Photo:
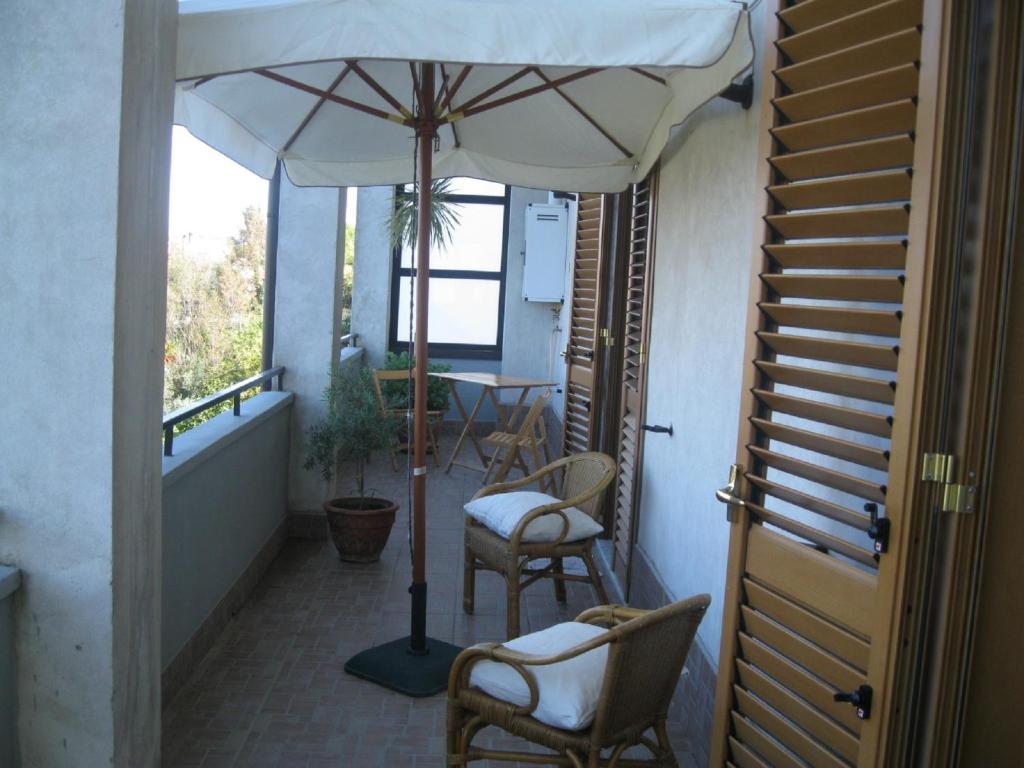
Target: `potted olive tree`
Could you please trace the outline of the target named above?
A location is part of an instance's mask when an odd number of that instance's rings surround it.
[[[398,427],[398,419],[380,413],[370,372],[367,368],[345,373],[336,367],[332,371],[330,382],[323,394],[327,409],[326,416],[308,429],[305,468],[319,471],[329,488],[329,499],[323,504],[332,538],[342,560],[353,562],[372,562],[377,561],[388,540],[398,506],[392,501],[380,498],[366,488],[365,467],[373,451],[386,448],[392,440]],[[345,496],[337,496],[339,470],[344,466],[353,469],[354,488]]]

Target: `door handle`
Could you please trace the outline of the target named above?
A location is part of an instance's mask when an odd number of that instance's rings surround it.
[[[732,464],[730,468],[729,479],[727,485],[716,491],[716,499],[728,506],[727,513],[727,518],[729,522],[735,522],[736,516],[734,507],[745,507],[745,501],[737,495],[739,484],[743,474],[744,469],[742,465],[736,464]]]

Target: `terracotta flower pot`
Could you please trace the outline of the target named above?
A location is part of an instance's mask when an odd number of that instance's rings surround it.
[[[322,505],[326,513],[332,539],[341,559],[348,562],[368,563],[377,561],[388,540],[398,506],[389,500],[375,498],[341,497],[326,502]]]

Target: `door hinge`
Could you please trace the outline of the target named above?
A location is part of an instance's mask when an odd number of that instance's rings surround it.
[[[639,365],[643,365],[645,363],[647,356],[645,349],[645,347],[642,343],[639,348],[639,352],[638,357]]]
[[[942,512],[965,514],[974,512],[974,504],[973,497],[976,490],[975,486],[961,484],[954,482],[955,474],[955,456],[948,454],[941,454],[925,453],[922,459],[922,481],[938,483],[942,486],[939,507]]]
[[[957,513],[964,514],[974,512],[973,497],[976,487],[953,483],[948,483],[944,486],[941,503],[941,510],[945,512]]]
[[[955,458],[953,455],[932,453],[925,453],[922,460],[922,475],[921,480],[925,482],[952,483],[953,477]]]
[[[605,346],[608,347],[613,347],[615,343],[615,338],[612,336],[609,328],[601,328],[599,332]]]

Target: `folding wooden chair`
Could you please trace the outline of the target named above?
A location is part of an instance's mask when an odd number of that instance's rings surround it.
[[[375,369],[373,373],[373,380],[379,407],[382,415],[405,417],[407,409],[390,407],[384,396],[382,382],[400,381],[405,383],[410,393],[414,390],[413,381],[409,371],[401,369],[397,370]],[[440,411],[427,411],[428,427],[427,432],[429,446],[433,454],[435,466],[439,466],[439,452],[436,432],[438,423],[442,420],[444,413]],[[397,454],[398,450],[409,450],[411,445],[411,438],[404,442],[399,441],[389,446],[390,460],[394,471],[398,471]]]
[[[550,452],[543,416],[543,409],[551,399],[551,392],[547,391],[535,399],[515,432],[495,431],[483,439],[484,444],[491,446],[494,452],[486,468],[482,484],[488,484],[493,471],[494,475],[493,482],[499,483],[504,481],[513,465],[519,466],[524,475],[529,475],[530,471],[524,459],[524,452],[533,459],[535,470],[551,461]],[[547,491],[547,484],[545,479],[541,485],[541,491]],[[541,455],[542,449],[544,458],[543,463]]]

